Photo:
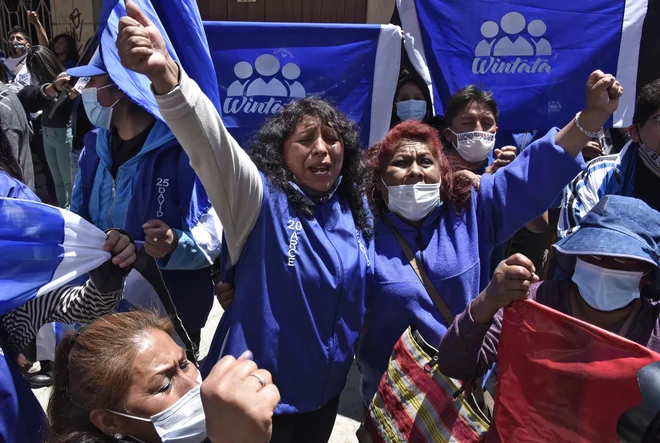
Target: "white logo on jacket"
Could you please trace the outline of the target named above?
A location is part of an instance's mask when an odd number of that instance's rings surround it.
[[[234,73],[237,78],[227,89],[227,97],[224,102],[223,110],[224,114],[260,114],[264,115],[275,114],[287,103],[293,99],[298,99],[306,97],[306,91],[304,87],[298,80],[301,74],[299,66],[294,63],[289,63],[282,66],[278,58],[271,54],[263,54],[256,59],[253,66],[250,62],[244,61],[238,62],[234,68]]]
[[[300,221],[292,220],[288,220],[287,225],[287,230],[291,231],[286,258],[287,266],[294,267],[295,265],[298,254],[297,246],[299,242],[299,234],[302,230],[302,225]]]
[[[473,74],[511,74],[534,73],[551,73],[550,59],[544,58],[551,56],[553,51],[550,43],[544,36],[547,30],[546,23],[539,19],[534,19],[528,25],[524,16],[518,12],[509,12],[502,17],[499,25],[493,21],[487,21],[483,23],[480,30],[483,38],[476,47],[472,70]],[[502,30],[505,35],[500,35]]]
[[[162,211],[162,207],[165,201],[165,196],[167,189],[169,186],[169,179],[157,178],[156,184],[158,195],[157,200],[159,204],[159,208],[156,215],[158,218],[163,217],[164,213]]]

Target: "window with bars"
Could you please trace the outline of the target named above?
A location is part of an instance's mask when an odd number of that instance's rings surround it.
[[[49,37],[52,37],[51,10],[49,0],[0,0],[0,47],[6,54],[8,50],[7,39],[7,34],[10,29],[15,26],[21,26],[29,32],[33,43],[37,43],[35,30],[28,21],[27,11],[36,11],[39,18]]]

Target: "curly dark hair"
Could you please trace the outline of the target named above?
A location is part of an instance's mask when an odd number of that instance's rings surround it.
[[[429,125],[413,120],[409,120],[399,124],[392,128],[381,142],[371,147],[366,154],[366,162],[369,169],[369,174],[367,190],[367,197],[373,214],[382,214],[387,212],[387,206],[380,191],[381,175],[395,151],[403,141],[410,141],[423,143],[430,147],[431,151],[439,165],[441,177],[440,195],[443,202],[447,203],[457,210],[461,210],[467,207],[471,202],[472,184],[464,176],[453,176],[454,169],[444,153],[442,143],[437,131]]]
[[[313,207],[288,183],[294,181],[293,173],[286,167],[283,157],[283,148],[285,140],[293,133],[297,125],[305,118],[317,119],[338,133],[343,143],[344,151],[343,163],[341,171],[342,180],[337,190],[348,200],[356,227],[367,240],[372,237],[371,215],[364,202],[364,194],[366,183],[366,170],[362,160],[362,151],[357,126],[334,105],[322,99],[312,97],[289,103],[278,113],[265,122],[251,143],[250,155],[257,168],[269,179],[272,184],[286,194],[289,201],[295,210],[307,218],[313,218]]]

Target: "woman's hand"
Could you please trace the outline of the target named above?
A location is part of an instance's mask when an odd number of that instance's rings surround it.
[[[167,224],[160,220],[154,219],[147,222],[142,226],[145,234],[145,243],[144,248],[149,255],[155,258],[162,258],[175,250],[178,244],[178,239],[177,235]]]
[[[231,355],[222,359],[214,366],[209,375],[201,385],[201,397],[206,417],[208,439],[213,443],[269,443],[272,433],[272,419],[274,410],[281,398],[277,387],[272,384],[271,373],[262,369],[258,369],[256,364],[252,361],[240,358],[236,361]],[[261,386],[260,379],[266,382],[265,386]]]
[[[506,166],[512,162],[516,158],[517,154],[517,148],[513,146],[506,146],[501,149],[494,149],[495,158],[494,162],[486,168],[486,173],[493,174],[499,169]]]
[[[598,157],[603,155],[603,153],[599,143],[592,140],[587,143],[582,151],[583,157],[587,160],[591,160]]]
[[[127,16],[122,17],[119,22],[119,31],[116,43],[121,61],[125,68],[147,76],[152,83],[157,94],[166,94],[174,88],[178,82],[178,66],[169,55],[163,38],[158,28],[144,14],[134,2],[126,2]]]
[[[104,250],[111,253],[113,257],[112,260],[113,264],[117,265],[121,268],[124,269],[132,265],[136,259],[136,250],[135,246],[127,235],[123,234],[116,230],[111,230],[107,232],[107,238],[104,246]]]
[[[619,99],[623,94],[623,88],[613,75],[606,74],[599,70],[592,72],[586,84],[586,106],[580,117],[580,123],[586,130],[595,132],[601,128],[618,107],[619,103]]]
[[[488,286],[471,304],[471,314],[474,321],[480,324],[489,324],[497,312],[514,301],[527,299],[531,285],[539,281],[539,277],[535,273],[535,267],[530,259],[521,254],[515,254],[499,264]]]

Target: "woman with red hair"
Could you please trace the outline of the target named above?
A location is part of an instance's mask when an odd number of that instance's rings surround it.
[[[375,263],[372,290],[367,302],[367,313],[357,352],[358,365],[362,375],[362,394],[365,405],[371,403],[396,342],[409,326],[414,326],[429,344],[437,346],[449,326],[418,277],[403,250],[404,242],[414,255],[418,266],[425,269],[431,283],[453,316],[460,314],[487,285],[491,277],[490,257],[494,247],[506,241],[526,223],[545,212],[565,186],[582,170],[584,163],[575,159],[589,139],[588,132],[598,130],[616,109],[622,89],[612,76],[595,71],[587,82],[587,108],[561,130],[554,129],[533,144],[509,165],[496,173],[482,175],[478,193],[465,176],[453,175],[453,169],[444,154],[437,131],[426,124],[410,120],[395,126],[382,141],[367,152],[367,161],[371,171],[371,182],[367,194],[375,219]],[[521,271],[521,281],[528,274]]]

